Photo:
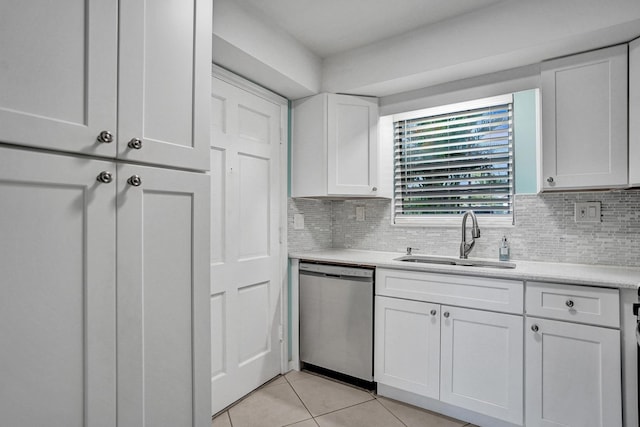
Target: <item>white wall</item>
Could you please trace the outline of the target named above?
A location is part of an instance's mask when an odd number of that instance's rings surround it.
[[[534,1],[509,1],[498,3],[490,7],[399,36],[327,58],[323,62],[323,91],[342,92],[383,96],[537,63],[543,60],[627,41],[640,33],[640,0],[538,0]]]
[[[636,0],[507,0],[477,11],[392,38],[321,59],[284,31],[271,24],[254,10],[244,9],[232,0],[214,0],[213,41],[214,62],[293,100],[322,91],[380,96],[389,96],[539,63],[543,60],[628,41],[640,35],[640,1]]]
[[[232,0],[214,0],[213,7],[213,62],[285,97],[295,99],[315,94],[320,91],[321,77],[321,59],[307,49],[290,35],[266,21],[254,11],[245,9]]]

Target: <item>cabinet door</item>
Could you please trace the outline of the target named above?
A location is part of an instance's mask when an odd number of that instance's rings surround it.
[[[208,240],[209,234],[209,179],[207,175],[131,165],[118,165],[117,291],[118,357],[118,427],[168,427],[181,426],[210,427],[210,361]],[[139,182],[130,180],[137,175]]]
[[[617,330],[542,319],[528,318],[526,324],[526,354],[527,358],[526,377],[527,388],[526,423],[527,427],[614,427],[622,425],[620,341],[620,334]]]
[[[632,186],[640,186],[640,37],[629,44],[629,184]]]
[[[328,177],[327,190],[330,195],[368,195],[375,196],[377,191],[377,137],[378,107],[376,98],[359,97],[344,95],[328,94],[328,127],[327,131],[328,141]]]
[[[442,306],[442,331],[440,399],[444,402],[517,424],[522,424],[523,416],[523,320],[521,316]]]
[[[211,53],[211,0],[156,0],[152,1],[126,0],[120,2],[120,31],[118,113],[118,157],[127,160],[202,170],[209,169],[209,108]]]
[[[623,187],[627,184],[627,47],[623,45],[543,63],[542,77],[543,173],[543,190],[553,190]]]
[[[440,347],[440,305],[383,297],[375,297],[375,336],[374,377],[377,382],[438,400],[439,393]]]
[[[99,183],[95,178],[103,171],[115,172],[113,163],[4,148],[0,148],[0,273],[0,366],[2,371],[0,384],[0,424],[4,426],[43,426],[48,425],[75,427],[115,426],[116,351],[115,340],[115,183]]]
[[[117,2],[110,0],[64,1],[35,1],[3,0],[0,4],[0,120],[0,142],[103,156],[115,157],[115,143],[100,143],[97,138],[101,131],[108,131],[114,136],[116,129],[117,23]]]

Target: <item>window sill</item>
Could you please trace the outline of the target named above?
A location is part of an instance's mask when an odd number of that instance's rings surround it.
[[[461,227],[462,216],[457,217],[442,217],[420,218],[402,218],[392,219],[391,226],[398,227],[432,227],[453,228],[457,228]],[[477,217],[479,227],[496,228],[508,228],[516,226],[512,218],[496,218],[479,216]],[[469,220],[468,227],[472,225]]]

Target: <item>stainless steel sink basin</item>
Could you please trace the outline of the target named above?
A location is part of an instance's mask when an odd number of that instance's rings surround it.
[[[517,264],[503,261],[496,261],[469,259],[463,259],[452,257],[424,256],[422,255],[408,255],[393,259],[397,261],[430,264],[453,265],[476,267],[501,268],[515,268]]]

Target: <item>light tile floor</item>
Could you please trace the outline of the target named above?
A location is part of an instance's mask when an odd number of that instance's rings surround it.
[[[306,372],[291,371],[284,376],[280,376],[251,393],[230,408],[213,419],[211,427],[406,427],[477,427],[470,424],[375,395],[361,389]]]

